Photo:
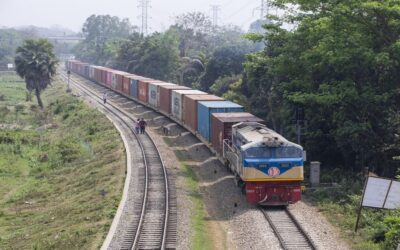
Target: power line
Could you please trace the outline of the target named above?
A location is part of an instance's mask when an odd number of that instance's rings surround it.
[[[138,6],[139,10],[141,10],[141,14],[140,16],[142,24],[141,27],[141,31],[142,35],[147,35],[148,33],[148,9],[150,6],[150,0],[137,0],[139,1],[139,5]]]
[[[240,7],[240,8],[233,12],[227,17],[225,18],[228,19],[228,20],[234,16],[239,13],[242,13],[243,12],[243,8],[244,9],[251,5],[252,4],[248,2],[244,2],[246,3]]]

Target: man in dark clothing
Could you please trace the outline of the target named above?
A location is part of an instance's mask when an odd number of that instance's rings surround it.
[[[140,132],[140,120],[139,117],[135,123],[135,130],[136,134],[139,134]]]
[[[106,104],[107,100],[107,94],[105,91],[103,94],[103,103]]]
[[[140,133],[143,134],[145,133],[145,128],[147,125],[146,120],[145,122],[144,118],[142,118],[139,123],[140,129]]]

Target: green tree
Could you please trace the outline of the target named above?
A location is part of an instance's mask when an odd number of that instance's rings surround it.
[[[205,43],[205,36],[211,33],[213,29],[210,20],[207,16],[200,12],[190,12],[176,17],[176,24],[172,27],[177,30],[180,36],[180,41],[179,48],[181,57],[190,57],[197,56],[202,49]]]
[[[17,52],[15,59],[16,70],[19,76],[25,79],[27,91],[34,91],[37,98],[38,104],[42,110],[43,108],[43,104],[40,95],[41,91],[43,90],[50,84],[53,77],[56,73],[56,68],[58,62],[53,52],[53,45],[45,39],[40,39],[36,40],[28,40],[24,41],[23,45],[17,48],[16,52]]]
[[[204,75],[201,77],[200,82],[201,89],[205,91],[209,91],[210,86],[214,84],[217,79],[221,77],[235,75],[243,73],[243,63],[245,60],[245,55],[251,52],[253,47],[247,44],[233,44],[216,48],[207,62]]]
[[[119,47],[119,41],[126,39],[136,31],[136,28],[130,24],[128,19],[121,19],[115,16],[105,15],[92,15],[83,23],[82,33],[85,39],[76,46],[75,50],[77,58],[79,59],[99,65],[108,65],[115,55],[116,50],[115,47]]]
[[[176,77],[175,73],[179,66],[178,36],[174,30],[170,30],[163,33],[156,33],[146,37],[143,37],[139,35],[134,35],[128,40],[122,42],[117,53],[118,55],[116,59],[116,65],[119,69],[140,75],[166,81],[175,81]]]
[[[35,33],[29,30],[2,29],[0,29],[0,68],[6,68],[7,64],[12,63],[14,60],[15,54],[17,47],[21,45],[22,44],[24,40],[34,37],[36,37]]]
[[[222,96],[222,95],[230,90],[230,86],[236,83],[241,80],[242,76],[240,75],[234,75],[230,76],[227,76],[219,77],[215,82],[210,88],[211,93],[212,93],[218,96]]]
[[[400,78],[400,22],[400,9],[398,1],[355,0],[343,1],[330,0],[324,1],[286,0],[275,0],[274,4],[284,7],[288,4],[297,6],[298,13],[286,16],[280,21],[291,20],[297,25],[291,30],[286,30],[278,24],[265,24],[266,34],[250,36],[255,42],[264,41],[266,45],[264,51],[248,56],[245,65],[245,75],[242,89],[249,91],[249,103],[257,114],[267,118],[274,128],[294,139],[294,122],[296,109],[304,108],[305,118],[308,122],[308,128],[303,143],[313,159],[322,161],[328,165],[340,166],[346,170],[358,170],[367,165],[374,171],[392,177],[397,168],[391,157],[399,154],[400,141],[397,135],[400,98],[399,86]]]
[[[204,58],[198,57],[192,57],[194,58],[186,57],[182,57],[179,69],[177,70],[178,78],[178,83],[181,85],[192,87],[194,82],[198,82],[197,81],[202,72],[204,72]]]

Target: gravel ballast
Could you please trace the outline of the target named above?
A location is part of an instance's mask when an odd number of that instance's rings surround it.
[[[241,249],[281,249],[279,242],[265,218],[258,208],[247,203],[244,196],[239,188],[235,186],[232,174],[212,155],[210,151],[202,146],[197,138],[190,134],[185,133],[181,136],[173,136],[167,138],[173,145],[167,145],[164,141],[158,122],[149,120],[149,124],[154,126],[154,130],[150,127],[148,131],[156,143],[169,173],[175,181],[177,190],[178,214],[178,230],[177,249],[189,249],[191,245],[191,236],[193,232],[191,226],[191,205],[190,195],[186,189],[185,177],[182,173],[181,163],[177,158],[173,150],[179,150],[189,156],[185,161],[189,162],[198,177],[200,189],[206,211],[209,217],[207,219],[217,225],[213,229],[223,231],[218,233],[218,240],[224,240],[223,244],[219,244],[216,248]],[[292,212],[313,240],[319,249],[351,249],[341,238],[339,233],[316,208],[303,202],[299,202],[289,207]],[[150,109],[145,108],[132,109],[128,111],[135,114],[142,114]],[[149,117],[158,117],[158,114],[145,113]],[[170,124],[163,120],[162,124]],[[183,133],[179,130],[175,135]],[[179,129],[180,126],[170,126]]]

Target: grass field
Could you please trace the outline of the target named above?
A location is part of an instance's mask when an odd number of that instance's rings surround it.
[[[64,83],[56,82],[41,94],[46,107],[44,111],[39,110],[34,96],[32,101],[28,101],[24,83],[18,77],[11,75],[0,75],[0,249],[98,249],[107,233],[120,200],[125,174],[125,157],[123,145],[118,133],[106,117],[97,111],[88,107],[78,99],[67,94]]]

